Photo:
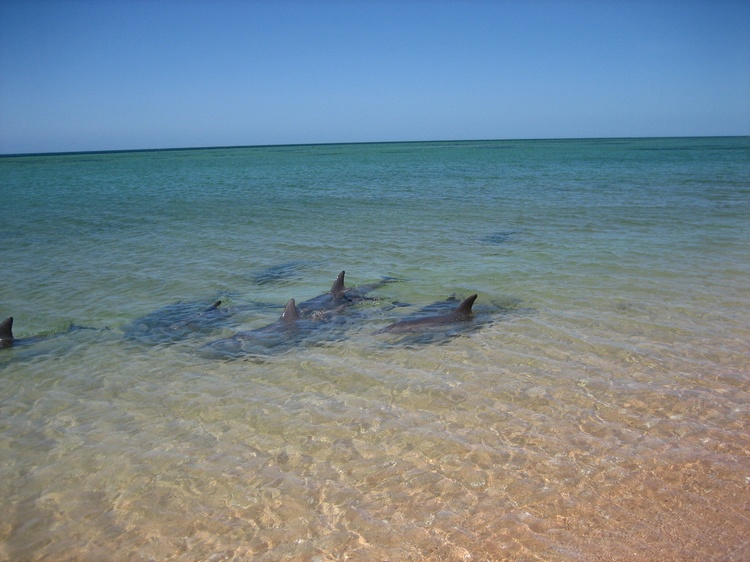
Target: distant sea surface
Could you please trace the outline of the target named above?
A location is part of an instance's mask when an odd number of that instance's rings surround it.
[[[750,137],[452,142],[294,146],[0,157],[0,320],[13,315],[17,345],[0,351],[0,561],[171,560],[749,560],[750,553]],[[301,302],[326,292],[342,269],[350,286],[393,279],[368,295],[379,299],[350,306],[344,329],[257,355],[226,357],[203,353],[208,343],[275,322],[290,297]],[[476,309],[490,314],[480,328],[432,341],[397,341],[380,329],[434,302],[477,293]],[[214,326],[164,339],[138,333],[138,318],[157,319],[178,302],[201,312],[218,299],[231,315]]]

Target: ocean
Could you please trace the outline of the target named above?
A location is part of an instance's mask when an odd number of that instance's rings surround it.
[[[748,560],[750,550],[750,137],[392,143],[259,147],[10,156],[0,158],[0,320],[13,315],[16,344],[0,351],[0,561],[250,560]],[[349,287],[386,281],[307,336],[257,353],[206,354],[212,343],[277,322],[289,298],[301,303],[327,292],[341,270]],[[435,303],[446,306],[474,293],[479,324],[428,338],[396,338],[382,329]],[[226,315],[209,325],[203,316],[215,301]]]

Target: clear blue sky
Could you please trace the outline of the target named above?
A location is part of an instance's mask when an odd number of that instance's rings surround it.
[[[0,0],[0,153],[364,141],[639,136],[748,135],[750,131],[750,0],[641,0],[345,1]]]

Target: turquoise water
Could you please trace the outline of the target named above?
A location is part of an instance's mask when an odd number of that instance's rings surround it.
[[[0,157],[1,317],[14,316],[16,337],[48,336],[0,352],[0,497],[5,515],[0,523],[0,560],[131,560],[524,559],[593,560],[600,559],[743,560],[748,554],[750,470],[750,139],[743,137],[325,145]],[[362,320],[350,323],[343,338],[319,339],[261,359],[217,360],[199,352],[207,342],[272,323],[290,297],[300,302],[325,292],[342,269],[350,286],[390,277],[400,279],[371,293],[384,299],[358,307]],[[431,345],[395,345],[378,330],[434,301],[478,292],[477,305],[503,311],[480,329]],[[125,337],[133,321],[178,301],[209,305],[219,298],[236,313],[214,331],[152,345]],[[65,332],[70,324],[94,329]]]

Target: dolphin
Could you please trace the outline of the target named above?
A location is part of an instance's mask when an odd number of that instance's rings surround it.
[[[344,281],[345,275],[345,271],[341,271],[338,275],[331,288],[328,292],[303,302],[298,305],[301,316],[306,318],[313,317],[319,317],[347,306],[368,299],[365,296],[367,293],[395,280],[391,278],[385,278],[379,282],[347,288]]]
[[[74,325],[72,322],[65,331],[54,331],[39,333],[28,337],[16,338],[13,334],[12,329],[14,318],[9,316],[7,319],[0,323],[0,349],[24,346],[51,339],[64,334],[69,334],[76,331],[85,330],[97,330],[94,328],[85,327]]]
[[[426,332],[436,328],[442,328],[446,326],[471,320],[473,316],[472,307],[478,295],[474,294],[464,300],[450,313],[405,320],[392,324],[383,329],[382,332],[399,333]]]
[[[230,316],[231,312],[225,308],[221,308],[222,300],[217,300],[207,308],[204,303],[179,302],[166,306],[160,309],[134,321],[125,328],[125,335],[129,339],[152,344],[167,343],[213,331],[217,328]]]
[[[302,327],[300,315],[296,305],[295,299],[291,298],[287,303],[281,315],[278,320],[266,326],[252,330],[243,332],[239,332],[230,338],[235,340],[262,341],[272,344],[280,339],[284,340],[298,332]]]
[[[275,351],[283,351],[305,339],[318,327],[331,324],[327,321],[307,318],[302,317],[294,299],[289,299],[280,317],[275,322],[253,330],[239,332],[228,338],[217,340],[206,345],[203,349],[210,353],[224,356],[235,357],[242,355],[267,355]]]
[[[268,267],[255,273],[251,276],[252,282],[256,285],[262,286],[271,284],[280,285],[290,284],[294,280],[302,277],[301,271],[312,263],[307,261],[291,261]]]
[[[281,315],[277,321],[273,323],[263,327],[245,332],[240,332],[233,337],[239,339],[252,339],[253,337],[282,332],[289,332],[296,331],[299,327],[298,322],[301,318],[298,310],[296,306],[296,301],[292,298],[287,303]]]
[[[13,321],[13,317],[9,317],[0,324],[0,348],[7,348],[12,346],[16,340],[13,335],[12,330]]]
[[[346,290],[344,282],[345,271],[341,271],[328,292],[303,302],[298,305],[298,309],[303,316],[309,317],[323,312],[332,310],[340,306],[348,304],[345,294]]]

